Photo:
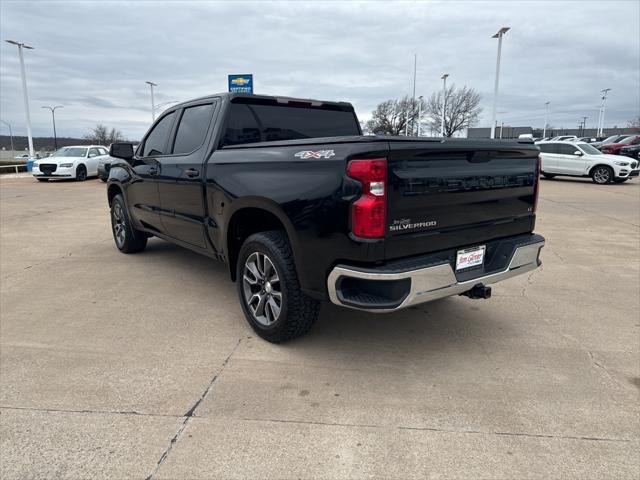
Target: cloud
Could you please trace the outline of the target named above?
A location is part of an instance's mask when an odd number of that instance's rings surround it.
[[[66,136],[82,135],[97,122],[116,127],[133,139],[143,135],[151,120],[148,79],[157,83],[156,103],[179,101],[225,90],[227,73],[253,73],[257,93],[351,101],[362,119],[366,119],[377,103],[412,92],[413,54],[418,53],[417,94],[426,96],[441,88],[440,75],[450,73],[449,81],[477,89],[483,97],[482,125],[490,122],[497,42],[490,37],[503,24],[513,27],[504,38],[497,120],[506,124],[542,126],[545,101],[550,101],[550,124],[572,128],[587,114],[587,126],[596,125],[601,89],[612,88],[607,105],[607,125],[622,125],[640,111],[640,7],[637,1],[581,2],[480,2],[470,1],[442,2],[167,2],[36,2],[3,0],[0,4],[0,28],[4,39],[11,38],[34,45],[35,50],[25,52],[34,135],[50,135],[50,116],[39,106],[49,104],[66,105],[56,117],[59,134]],[[25,131],[19,68],[15,47],[3,42],[0,52],[0,114],[20,134]]]

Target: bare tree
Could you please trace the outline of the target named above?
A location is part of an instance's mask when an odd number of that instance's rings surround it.
[[[120,131],[114,128],[109,129],[105,126],[101,124],[98,124],[94,127],[93,127],[89,134],[85,135],[84,138],[90,141],[95,144],[104,145],[109,145],[116,142],[124,140]]]
[[[462,129],[467,128],[476,124],[482,110],[480,106],[481,95],[473,89],[466,86],[459,88],[453,85],[446,89],[446,94],[445,121],[444,132],[445,136],[450,137],[456,132]],[[440,91],[431,95],[426,103],[426,114],[428,118],[428,125],[431,129],[439,132],[441,128],[443,101],[443,93]]]
[[[404,135],[408,123],[408,135],[417,134],[417,128],[418,116],[420,113],[420,119],[425,117],[426,102],[420,99],[416,99],[406,96],[399,100],[388,100],[379,104],[372,113],[372,118],[366,122],[366,131],[373,134],[400,135]]]
[[[627,123],[627,127],[630,128],[640,128],[640,117],[637,117],[633,119],[628,121]]]

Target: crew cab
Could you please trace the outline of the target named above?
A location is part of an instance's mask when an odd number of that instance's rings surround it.
[[[101,159],[108,158],[108,152],[106,147],[98,145],[82,145],[80,146],[67,146],[59,149],[49,157],[35,161],[32,170],[32,174],[38,181],[45,182],[51,179],[74,179],[78,181],[85,181],[88,177],[98,175],[98,164]]]
[[[537,269],[544,238],[534,233],[539,179],[539,150],[529,139],[518,141],[363,136],[353,107],[347,103],[228,93],[204,97],[171,107],[158,118],[135,150],[131,143],[114,143],[109,154],[115,158],[109,172],[107,192],[115,244],[124,254],[143,251],[149,237],[155,236],[227,263],[247,322],[264,339],[277,343],[302,335],[315,323],[322,300],[344,307],[372,312],[389,312],[447,296],[462,295],[472,298],[489,298],[493,283]]]
[[[583,177],[591,177],[594,183],[600,184],[615,183],[622,183],[639,174],[638,162],[621,156],[605,154],[591,145],[583,142],[565,141],[549,141],[536,143],[540,149],[542,175],[546,178],[553,178],[557,175]]]

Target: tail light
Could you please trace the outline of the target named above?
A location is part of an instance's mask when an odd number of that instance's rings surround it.
[[[534,192],[533,213],[535,214],[537,210],[539,194],[539,190],[541,170],[541,158],[539,155],[536,160],[535,174],[534,181]]]
[[[351,160],[347,165],[347,175],[351,178],[360,181],[362,185],[362,195],[351,205],[351,230],[355,236],[363,238],[383,238],[386,230],[387,180],[387,162],[385,158]]]

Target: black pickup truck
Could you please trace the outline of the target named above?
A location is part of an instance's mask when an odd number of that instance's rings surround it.
[[[447,296],[463,294],[471,298],[489,298],[491,291],[487,285],[536,269],[545,238],[533,233],[539,182],[539,149],[528,140],[512,141],[363,136],[353,107],[347,103],[222,93],[172,106],[156,121],[135,150],[129,142],[112,144],[110,154],[117,159],[109,171],[108,194],[114,240],[119,250],[127,254],[144,250],[148,237],[155,236],[227,263],[231,279],[236,282],[240,303],[248,322],[259,335],[270,342],[281,342],[308,332],[318,315],[321,300],[328,300],[340,306],[373,312],[388,312]]]

